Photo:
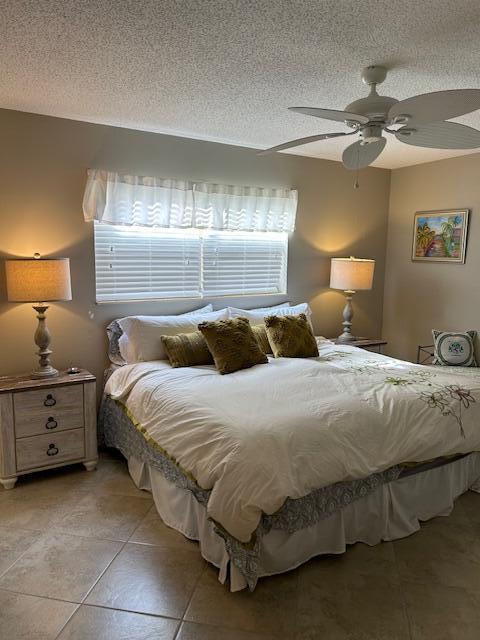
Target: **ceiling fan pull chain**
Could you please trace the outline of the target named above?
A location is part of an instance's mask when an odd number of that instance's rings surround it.
[[[354,189],[359,189],[359,166],[359,161],[360,147],[357,147],[357,166],[355,176],[354,186],[353,184]]]

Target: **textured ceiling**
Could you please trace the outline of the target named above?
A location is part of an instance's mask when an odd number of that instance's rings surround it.
[[[288,112],[287,106],[302,105],[343,109],[348,102],[367,94],[359,75],[363,66],[382,63],[391,70],[379,92],[401,99],[420,93],[445,89],[480,87],[480,1],[474,0],[170,0],[0,0],[0,107],[261,148],[315,133],[344,130],[343,126]],[[375,166],[391,168],[469,153],[414,148],[389,138],[386,149]],[[300,154],[339,160],[346,141],[337,138],[298,148]],[[480,111],[458,120],[480,129]]]

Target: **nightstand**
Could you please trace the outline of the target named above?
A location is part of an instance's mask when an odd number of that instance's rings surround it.
[[[349,342],[341,342],[334,338],[330,339],[336,344],[340,344],[354,346],[370,351],[381,353],[383,346],[387,344],[387,341],[381,338],[359,338]]]
[[[19,475],[80,462],[90,471],[95,469],[97,462],[96,405],[95,377],[87,371],[82,370],[75,374],[60,373],[58,377],[47,379],[33,379],[27,376],[0,377],[0,483],[7,489],[13,489]]]

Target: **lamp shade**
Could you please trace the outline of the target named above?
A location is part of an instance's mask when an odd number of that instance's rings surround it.
[[[359,290],[368,290],[372,288],[375,263],[374,260],[349,257],[351,258],[332,258],[331,261],[330,287],[334,289],[358,291]]]
[[[6,279],[8,300],[12,302],[42,302],[71,300],[70,264],[68,258],[55,258],[51,259],[20,259],[6,260]]]

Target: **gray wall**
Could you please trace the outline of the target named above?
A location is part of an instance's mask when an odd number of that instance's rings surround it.
[[[388,354],[415,361],[417,344],[431,344],[431,329],[452,330],[480,329],[480,223],[478,217],[480,210],[480,154],[444,160],[400,169],[392,171],[385,284],[383,333],[389,342]],[[471,208],[466,264],[412,262],[411,258],[414,211],[450,209],[448,208]]]
[[[354,255],[376,259],[377,265],[373,291],[356,294],[355,330],[364,335],[380,334],[382,319],[383,281],[390,171],[372,168],[361,171],[361,189],[352,189],[353,175],[336,162],[282,155],[257,158],[255,150],[4,110],[0,111],[0,257],[41,255],[64,256],[71,258],[73,302],[53,305],[49,312],[49,326],[53,335],[54,364],[59,367],[75,364],[89,369],[99,377],[106,362],[105,326],[113,318],[131,314],[178,313],[201,305],[200,301],[166,301],[146,303],[96,305],[95,300],[93,238],[93,226],[84,222],[81,207],[87,167],[102,168],[139,174],[264,186],[285,186],[299,189],[297,228],[291,239],[288,278],[288,299],[294,302],[309,301],[313,307],[315,330],[325,335],[339,335],[343,295],[328,289],[329,257]],[[6,303],[4,276],[0,268],[0,303],[1,375],[29,371],[35,363],[33,337],[36,321],[31,306]],[[213,300],[216,309],[229,303],[247,308],[280,302],[281,296]]]

